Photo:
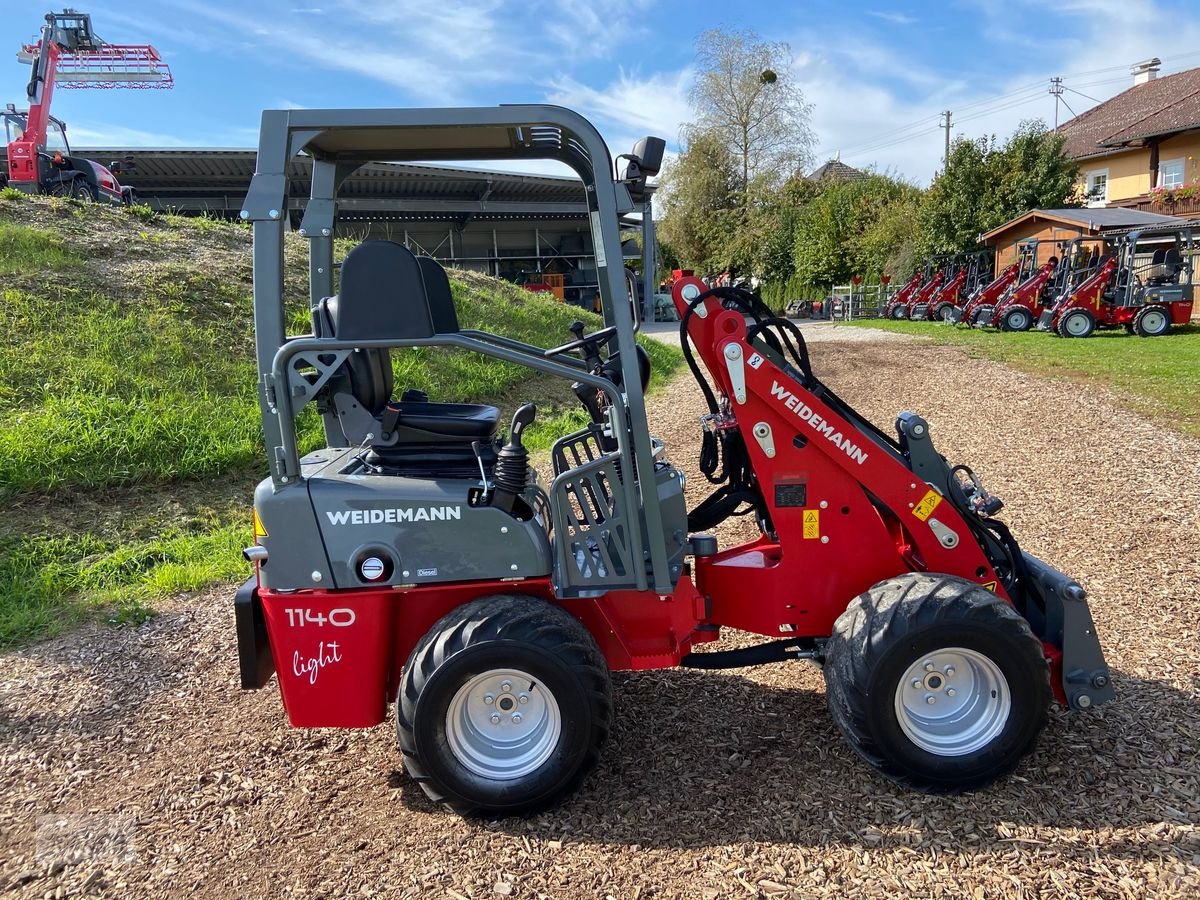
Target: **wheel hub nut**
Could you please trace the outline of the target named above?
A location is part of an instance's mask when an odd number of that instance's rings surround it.
[[[953,697],[956,695],[956,691],[952,688],[948,689],[947,689],[946,693],[948,697]]]
[[[529,701],[529,697],[526,693],[519,696],[519,702],[522,704],[527,704]]]
[[[494,713],[490,716],[490,720],[493,725],[497,725],[500,724],[501,718],[499,714]]]
[[[927,705],[934,705],[936,702],[936,698],[932,695],[927,695],[926,700]]]
[[[495,699],[492,694],[485,694],[483,698],[483,702],[488,705],[492,705]]]
[[[521,713],[517,712],[512,715],[512,722],[517,723],[521,722],[522,718]]]

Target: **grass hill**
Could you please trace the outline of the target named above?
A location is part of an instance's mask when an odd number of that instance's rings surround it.
[[[0,503],[0,647],[48,635],[100,611],[119,621],[145,617],[154,598],[247,573],[239,551],[248,541],[251,488],[265,473],[254,373],[250,232],[239,224],[155,214],[146,208],[112,209],[2,191],[0,203]],[[529,399],[539,404],[539,429],[530,439],[543,444],[584,420],[568,384],[462,351],[426,348],[395,353],[397,385],[425,388],[436,399],[488,401],[507,409]],[[485,329],[545,346],[571,339],[567,325],[579,317],[595,328],[595,317],[485,276],[451,270],[452,289],[463,327]],[[285,278],[295,332],[308,331],[305,241],[289,235]],[[647,340],[659,376],[679,364],[678,350]],[[319,422],[311,407],[300,421],[302,441],[308,448],[322,443]]]

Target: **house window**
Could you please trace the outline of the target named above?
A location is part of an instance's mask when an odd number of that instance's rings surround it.
[[[1185,182],[1185,158],[1178,158],[1161,162],[1159,169],[1159,187],[1171,189],[1183,186]]]
[[[1107,202],[1107,189],[1108,169],[1096,170],[1087,173],[1087,198],[1089,206],[1104,206]]]

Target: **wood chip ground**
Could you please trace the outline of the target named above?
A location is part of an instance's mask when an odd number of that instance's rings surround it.
[[[1115,678],[1117,699],[1092,715],[1055,711],[1039,748],[1013,777],[980,794],[941,799],[905,792],[875,777],[843,744],[827,713],[820,673],[805,663],[714,673],[675,671],[615,676],[617,720],[599,770],[575,799],[555,812],[527,820],[470,823],[433,807],[402,773],[390,723],[364,732],[288,730],[276,691],[239,692],[229,588],[173,599],[155,619],[135,629],[98,625],[0,657],[0,889],[19,897],[432,897],[461,898],[988,897],[1200,897],[1200,595],[1200,525],[1197,518],[1200,444],[1126,411],[1104,389],[1034,378],[954,351],[908,341],[815,342],[814,359],[825,380],[883,426],[905,407],[927,416],[942,453],[970,464],[1009,505],[1005,515],[1026,547],[1084,582]],[[689,474],[693,501],[707,487],[694,469],[701,398],[685,373],[651,402],[651,424]]]

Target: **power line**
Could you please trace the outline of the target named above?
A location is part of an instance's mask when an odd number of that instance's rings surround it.
[[[1066,89],[1085,98],[1097,103],[1101,103],[1102,101],[1089,95],[1085,94],[1082,92],[1069,87],[1066,88]]]

